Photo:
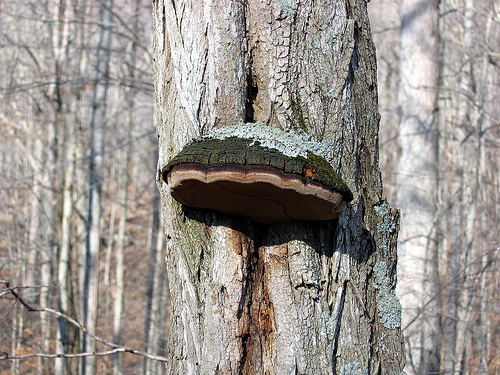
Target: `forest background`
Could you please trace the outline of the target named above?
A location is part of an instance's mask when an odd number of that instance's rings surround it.
[[[169,304],[164,258],[166,243],[161,225],[159,200],[155,183],[157,148],[153,109],[151,5],[149,1],[21,0],[0,3],[0,59],[3,73],[0,77],[0,276],[0,351],[18,359],[0,360],[0,373],[64,373],[81,365],[80,359],[50,359],[33,353],[82,353],[82,333],[46,312],[32,312],[15,300],[12,290],[31,306],[42,306],[66,313],[106,340],[161,357],[165,352]],[[424,364],[434,358],[441,373],[500,374],[500,287],[499,283],[500,179],[500,5],[499,1],[445,0],[440,1],[374,0],[369,5],[374,40],[377,49],[380,111],[380,152],[385,194],[392,206],[402,209],[398,292],[403,304],[403,317],[408,373],[424,373]],[[162,373],[162,363],[139,355],[113,353],[97,357],[98,373]],[[411,44],[411,34],[429,34],[424,55]],[[424,187],[425,197],[415,205],[413,189]],[[94,259],[99,271],[95,278],[87,272]],[[411,128],[411,118],[426,119]],[[98,344],[97,350],[103,352],[111,348]],[[92,203],[98,201],[102,209],[98,213]],[[92,290],[99,292],[90,304]],[[98,279],[99,289],[91,283]]]

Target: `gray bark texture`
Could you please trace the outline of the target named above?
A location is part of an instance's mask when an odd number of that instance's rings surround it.
[[[401,330],[401,306],[394,292],[396,281],[396,246],[400,215],[383,200],[378,160],[378,115],[375,53],[370,31],[365,1],[347,0],[316,2],[287,0],[261,1],[177,1],[153,0],[153,9],[156,98],[156,122],[160,144],[159,171],[191,139],[212,129],[240,123],[260,121],[272,127],[301,130],[331,145],[330,162],[348,184],[355,197],[339,220],[324,222],[292,222],[270,225],[256,224],[246,219],[206,210],[183,207],[171,198],[168,185],[158,176],[167,243],[167,268],[172,305],[168,345],[167,374],[401,374],[404,360]]]

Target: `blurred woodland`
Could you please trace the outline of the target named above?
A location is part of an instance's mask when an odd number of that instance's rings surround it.
[[[168,324],[169,298],[164,262],[165,246],[156,183],[157,142],[153,119],[154,89],[152,76],[151,9],[150,1],[22,0],[0,3],[0,175],[0,353],[0,374],[60,374],[91,373],[162,374]],[[369,8],[379,69],[380,131],[380,160],[386,195],[392,206],[402,209],[399,258],[398,292],[403,304],[403,318],[408,374],[500,374],[500,105],[500,2],[496,0],[371,0]],[[111,345],[84,338],[83,332],[49,309],[69,315]],[[68,358],[49,358],[52,353],[66,353]],[[132,355],[130,348],[150,355]],[[81,358],[78,353],[101,353]]]
[[[468,0],[375,0],[369,6],[373,34],[377,51],[381,121],[380,134],[380,154],[385,192],[391,204],[401,210],[402,218],[398,249],[398,293],[403,305],[403,329],[407,359],[405,371],[409,374],[500,374],[500,292],[499,288],[500,222],[500,105],[500,2],[491,0],[480,1]]]
[[[52,308],[73,317],[105,340],[153,353],[161,354],[166,332],[167,292],[162,252],[163,237],[160,224],[155,176],[157,148],[153,118],[154,88],[152,78],[151,35],[151,6],[149,1],[111,1],[61,0],[26,1],[0,2],[1,93],[0,108],[1,207],[0,222],[0,272],[2,283],[0,310],[0,350],[15,355],[38,353],[74,353],[111,350],[105,346],[82,348],[82,333],[63,320],[47,312],[30,312],[6,291],[6,281],[28,304]],[[81,362],[76,359],[29,358],[20,360],[0,361],[0,373],[75,373]],[[123,357],[116,355],[99,358],[98,373],[107,373],[117,369],[125,373],[154,372],[158,363],[132,355]],[[93,263],[98,272],[94,277],[89,273]],[[100,213],[89,200],[100,202]]]

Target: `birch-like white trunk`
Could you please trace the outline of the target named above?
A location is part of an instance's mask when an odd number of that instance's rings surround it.
[[[66,121],[66,115],[63,109],[63,98],[61,92],[61,84],[63,64],[67,54],[69,35],[69,20],[70,10],[67,0],[61,0],[51,8],[51,17],[53,22],[49,23],[49,30],[52,41],[52,47],[54,62],[55,86],[54,90],[56,99],[55,104],[55,121],[54,131],[66,135],[65,163],[60,164],[67,168],[61,177],[63,181],[63,191],[62,195],[63,203],[61,223],[61,233],[59,253],[56,270],[58,291],[58,309],[68,315],[70,307],[70,297],[68,280],[71,245],[71,221],[73,210],[72,190],[74,174],[75,144],[73,124],[68,125]],[[58,319],[56,342],[56,353],[67,353],[68,344],[67,339],[67,322],[63,319]],[[63,358],[56,358],[54,370],[57,375],[63,375],[67,373],[67,361]],[[55,160],[49,160],[50,165],[46,170],[56,169]],[[54,170],[50,178],[54,181],[57,175]],[[55,219],[50,224],[55,230],[56,224]]]
[[[127,135],[127,139],[123,161],[120,170],[121,182],[119,200],[120,209],[119,214],[118,237],[116,245],[115,262],[115,288],[113,310],[113,342],[123,345],[124,323],[125,269],[125,252],[127,241],[127,222],[130,175],[131,156],[132,156],[131,142],[132,134],[134,128],[133,123],[133,99],[131,99],[128,114],[127,125],[126,129]],[[113,357],[113,373],[116,375],[123,374],[123,359],[121,354],[115,354]]]
[[[365,1],[218,1],[174,1],[154,0],[153,6],[156,112],[160,148],[159,169],[193,137],[203,134],[212,128],[257,121],[284,129],[301,129],[317,139],[331,143],[330,161],[354,191],[354,200],[339,220],[321,223],[289,223],[273,225],[257,225],[245,219],[202,210],[183,208],[170,197],[167,184],[159,180],[167,242],[167,266],[172,303],[168,349],[167,374],[255,373],[290,374],[402,373],[403,355],[399,301],[395,295],[396,240],[399,216],[382,198],[382,187],[378,163],[378,125],[376,65]]]
[[[165,259],[166,253],[164,229],[160,222],[157,229],[158,230],[155,246],[156,257],[154,261],[154,270],[152,279],[151,302],[151,311],[145,328],[148,328],[147,337],[147,341],[145,347],[145,351],[152,354],[163,355],[166,349],[166,334],[167,336],[166,325],[167,315],[169,311],[168,280],[167,280]],[[143,374],[152,375],[160,375],[164,373],[164,364],[156,361],[145,360],[143,367]],[[159,211],[159,198],[158,196],[157,207]]]
[[[73,201],[72,196],[73,191],[75,156],[75,147],[73,138],[71,136],[68,140],[67,157],[67,167],[64,178],[63,196],[63,205],[61,233],[61,245],[58,263],[57,276],[57,282],[59,294],[58,307],[62,313],[69,314],[70,310],[69,276],[71,251],[71,220],[73,212]],[[58,325],[56,347],[56,353],[67,353],[68,345],[67,322],[63,319],[58,319]],[[55,373],[58,375],[63,375],[67,373],[67,360],[63,358],[57,358],[55,362]]]
[[[99,259],[101,230],[100,226],[101,218],[101,200],[102,168],[104,148],[104,132],[106,113],[106,106],[109,72],[109,65],[111,41],[111,35],[113,0],[106,0],[101,3],[101,27],[97,49],[97,67],[93,103],[93,109],[91,122],[90,169],[88,217],[87,230],[87,239],[83,293],[83,304],[84,324],[88,330],[95,333],[97,326],[97,306],[99,282]],[[97,360],[96,356],[82,357],[82,373],[86,375],[92,375],[96,373],[96,364]],[[96,348],[96,342],[84,334],[82,352],[94,352]]]
[[[463,272],[470,267],[468,254],[470,237],[475,234],[467,232],[467,211],[463,208],[469,206],[470,199],[470,180],[467,176],[470,166],[470,155],[475,151],[466,143],[461,143],[467,136],[466,130],[469,126],[472,115],[472,102],[469,94],[472,84],[472,76],[474,67],[472,55],[474,26],[473,21],[473,0],[465,0],[464,25],[464,30],[462,42],[463,62],[463,70],[460,81],[460,95],[457,111],[457,123],[454,130],[455,137],[461,141],[457,148],[454,166],[458,176],[452,184],[451,192],[458,191],[460,204],[455,204],[452,212],[447,218],[450,228],[449,236],[453,239],[449,256],[449,266],[448,307],[443,329],[445,347],[444,348],[443,367],[445,373],[454,373],[460,370],[467,361],[464,357],[466,353],[465,348],[469,343],[470,334],[471,314],[469,306],[471,302],[472,290],[471,280]]]
[[[441,328],[440,323],[441,309],[439,296],[439,264],[437,236],[438,161],[438,99],[440,70],[439,29],[439,0],[403,0],[400,4],[401,30],[400,74],[399,101],[401,116],[399,135],[401,151],[398,169],[397,203],[402,213],[402,221],[399,241],[400,257],[398,273],[400,295],[403,307],[403,323],[409,361],[406,371],[410,373],[426,374],[440,371]]]
[[[55,199],[56,167],[56,143],[60,113],[57,112],[53,123],[47,125],[46,131],[47,135],[47,142],[43,154],[43,160],[41,172],[42,178],[41,214],[40,229],[40,236],[42,240],[39,257],[40,267],[40,305],[43,307],[50,307],[50,299],[52,292],[51,288],[53,271],[52,261],[56,253],[55,212]],[[50,340],[53,332],[50,318],[48,314],[40,313],[41,327],[41,333],[42,347],[44,352],[50,352]],[[51,369],[48,359],[41,358],[40,363],[41,369]]]

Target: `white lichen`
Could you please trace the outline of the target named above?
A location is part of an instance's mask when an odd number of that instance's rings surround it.
[[[343,365],[340,369],[340,375],[368,375],[369,372],[367,368],[362,368],[361,365],[358,361],[354,361],[354,362]]]
[[[396,223],[394,223],[390,207],[388,202],[384,201],[381,205],[375,206],[375,210],[379,215],[381,217],[381,221],[377,225],[377,232],[386,232],[391,233],[395,231],[396,227]]]
[[[392,215],[390,206],[387,201],[383,201],[382,204],[375,206],[374,208],[376,212],[380,217],[380,220],[377,225],[377,231],[380,233],[393,233],[396,231],[397,227]],[[383,251],[385,255],[389,255],[389,248],[388,235],[384,235],[381,242],[378,247]]]
[[[309,135],[303,132],[291,130],[284,131],[277,128],[269,127],[262,123],[259,122],[255,123],[237,124],[219,129],[213,130],[202,138],[218,139],[222,140],[231,137],[235,137],[252,140],[253,144],[258,141],[261,146],[280,151],[283,154],[292,157],[302,156],[306,158],[309,152],[324,157],[328,160],[331,148],[328,144],[315,140]]]
[[[389,329],[395,329],[400,327],[402,322],[402,306],[392,287],[392,285],[387,264],[385,261],[380,261],[375,264],[373,269],[375,277],[375,282],[379,290],[377,297],[377,308],[380,320],[385,327]]]
[[[381,288],[377,297],[377,304],[379,316],[382,323],[386,328],[391,329],[395,329],[401,327],[401,304],[398,298],[393,291],[387,288]]]
[[[294,16],[297,9],[297,5],[295,1],[293,0],[274,0],[274,2],[278,4],[280,7],[281,16],[285,18],[290,18]]]

